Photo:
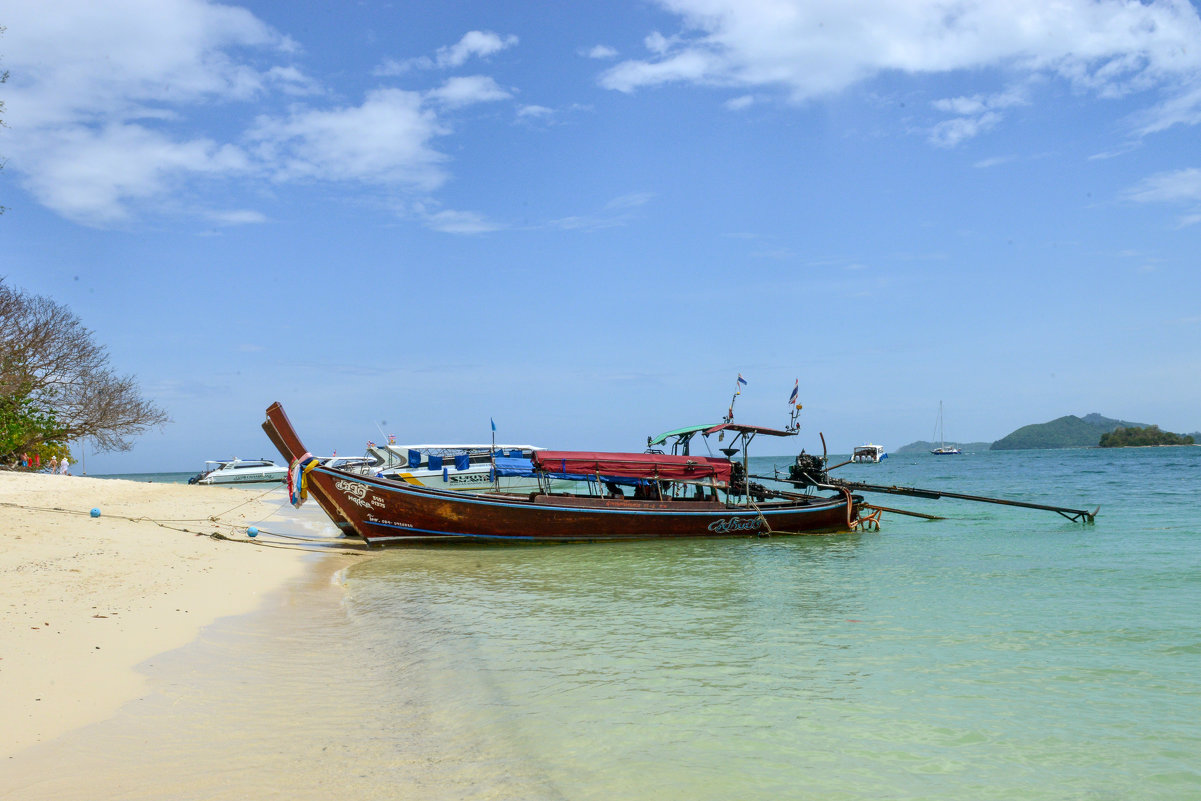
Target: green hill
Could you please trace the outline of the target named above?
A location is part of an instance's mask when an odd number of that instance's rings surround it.
[[[1068,415],[1046,423],[1027,425],[992,443],[991,450],[1038,449],[1085,447],[1097,447],[1102,435],[1113,431],[1118,428],[1146,428],[1146,424],[1110,419],[1094,413],[1081,418],[1074,415]]]

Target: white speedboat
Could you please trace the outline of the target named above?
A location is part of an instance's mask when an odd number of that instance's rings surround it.
[[[863,445],[854,447],[851,459],[852,462],[861,463],[877,463],[882,459],[887,458],[884,447],[876,444],[867,443]]]
[[[321,462],[323,466],[356,472],[362,472],[366,468],[371,468],[376,462],[369,456],[343,457],[335,456],[321,458]]]
[[[354,472],[400,481],[419,486],[470,492],[494,491],[521,493],[537,491],[540,484],[531,464],[532,455],[542,448],[527,444],[445,444],[380,445],[369,441],[365,455],[371,464],[349,468]],[[562,481],[555,484],[565,486],[572,482]]]
[[[204,471],[188,480],[190,484],[203,484],[207,485],[220,484],[278,483],[286,480],[288,468],[267,459],[243,460],[236,457],[228,460],[207,460]]]

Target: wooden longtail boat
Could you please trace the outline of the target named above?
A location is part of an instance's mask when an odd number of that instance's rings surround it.
[[[571,474],[596,479],[595,486],[624,481],[657,498],[644,498],[534,492],[524,495],[493,493],[465,493],[419,486],[347,472],[324,465],[310,457],[279,403],[268,407],[263,429],[300,478],[299,490],[310,494],[344,534],[360,537],[371,545],[465,541],[583,542],[835,532],[851,530],[857,523],[861,498],[841,489],[832,497],[803,496],[757,503],[747,494],[737,501],[737,479],[731,484],[734,465],[729,459],[653,454],[595,454],[571,452],[538,452],[534,466],[545,475]],[[746,444],[754,434],[773,430],[724,424],[724,430],[743,436]],[[664,488],[690,489],[692,498],[670,497]]]

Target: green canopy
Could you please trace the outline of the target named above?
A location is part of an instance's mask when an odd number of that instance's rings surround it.
[[[668,438],[684,435],[690,435],[710,429],[719,424],[710,423],[685,427],[663,433],[652,439],[648,442],[648,447],[652,447],[656,445],[663,444]]]

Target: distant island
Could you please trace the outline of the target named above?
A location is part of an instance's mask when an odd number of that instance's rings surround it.
[[[992,450],[1041,449],[1084,447],[1098,447],[1101,435],[1111,432],[1119,428],[1145,428],[1148,424],[1131,422],[1107,418],[1095,412],[1082,418],[1071,414],[1046,423],[1023,426],[990,445]]]
[[[1193,444],[1201,439],[1201,431],[1187,436],[1161,431],[1158,426],[1126,421],[1105,417],[1095,412],[1081,417],[1069,415],[1044,423],[1023,426],[995,442],[951,443],[965,452],[991,450],[1051,449],[1085,447],[1118,447],[1126,445],[1148,445]],[[940,444],[926,441],[917,441],[892,450],[894,454],[929,452]],[[1120,430],[1127,432],[1112,440],[1114,444],[1106,445],[1101,439]]]
[[[1170,432],[1161,431],[1155,424],[1147,427],[1137,428],[1130,428],[1120,427],[1101,436],[1099,447],[1105,448],[1114,447],[1135,447],[1177,445],[1192,445],[1195,441],[1193,435],[1182,435]]]

